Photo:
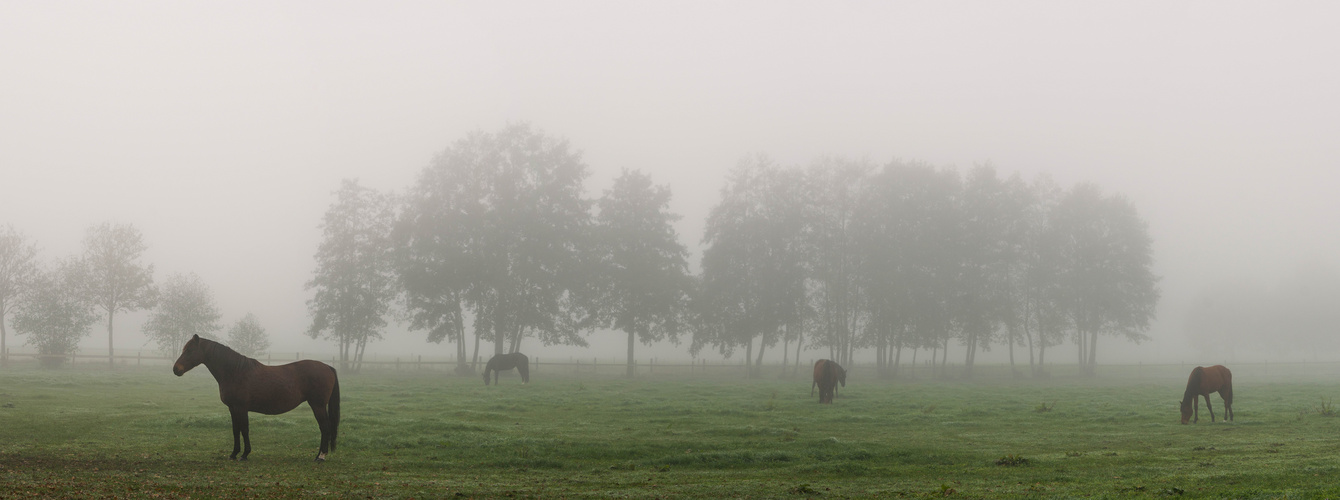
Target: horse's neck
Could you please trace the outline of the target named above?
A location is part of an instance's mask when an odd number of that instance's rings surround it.
[[[1203,371],[1195,371],[1189,378],[1187,386],[1184,395],[1183,401],[1190,401],[1200,394],[1200,387],[1204,375]]]
[[[211,346],[217,351],[206,357],[204,363],[207,368],[220,384],[234,379],[236,375],[251,367],[252,360],[238,353],[227,350],[221,345]]]

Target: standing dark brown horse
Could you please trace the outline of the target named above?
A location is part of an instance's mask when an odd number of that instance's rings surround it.
[[[247,357],[218,342],[195,336],[185,344],[181,355],[173,367],[173,373],[179,376],[203,363],[218,382],[221,401],[228,406],[231,415],[234,443],[230,459],[237,460],[240,450],[242,454],[240,460],[247,460],[250,451],[248,411],[271,415],[286,413],[305,401],[309,404],[319,424],[321,439],[316,461],[323,462],[328,452],[335,450],[339,416],[339,385],[335,369],[324,363],[311,360],[303,360],[276,366],[269,366]],[[240,444],[239,437],[246,444],[243,450]]]
[[[836,386],[840,383],[842,387],[845,387],[846,372],[839,364],[827,359],[821,359],[815,362],[811,395],[813,395],[816,385],[819,390],[819,402],[822,404],[831,404],[836,391]]]
[[[1222,365],[1203,367],[1198,366],[1192,370],[1180,407],[1182,424],[1198,421],[1198,415],[1199,397],[1203,395],[1213,423],[1215,419],[1210,400],[1210,393],[1218,392],[1223,400],[1224,404],[1224,416],[1226,421],[1233,421],[1232,400],[1233,402],[1232,376],[1230,371]]]
[[[524,354],[517,352],[518,353],[498,354],[494,356],[488,361],[484,370],[483,376],[486,386],[490,384],[490,374],[492,374],[493,382],[498,382],[498,372],[513,369],[517,369],[524,384],[529,382],[528,358]]]

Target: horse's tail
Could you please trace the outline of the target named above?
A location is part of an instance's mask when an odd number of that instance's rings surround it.
[[[336,441],[340,416],[340,394],[338,377],[336,374],[332,390],[328,403],[327,411],[331,429],[330,444],[330,451],[334,451],[336,447]]]

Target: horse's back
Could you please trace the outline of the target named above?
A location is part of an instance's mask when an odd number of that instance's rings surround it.
[[[1197,367],[1202,370],[1201,387],[1202,391],[1207,394],[1221,390],[1226,388],[1231,390],[1232,376],[1230,370],[1222,365],[1216,365],[1208,367]]]

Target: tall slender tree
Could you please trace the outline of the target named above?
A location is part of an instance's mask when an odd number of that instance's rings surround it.
[[[10,225],[5,225],[0,231],[0,366],[7,366],[8,354],[6,320],[26,291],[30,289],[39,270],[36,260],[36,245],[28,242],[24,236]]]
[[[336,194],[336,200],[327,211],[320,226],[323,232],[323,239],[316,252],[317,267],[306,288],[315,291],[313,298],[307,302],[313,321],[306,333],[314,339],[322,336],[335,341],[338,347],[341,369],[359,369],[368,342],[382,338],[382,330],[387,324],[386,318],[397,294],[391,263],[391,228],[395,218],[395,202],[392,196],[362,186],[355,180],[345,179]]]
[[[598,203],[599,213],[596,219],[596,241],[602,261],[596,268],[601,275],[598,301],[599,325],[624,332],[627,336],[627,377],[635,375],[634,349],[637,342],[648,343],[669,339],[677,343],[692,286],[687,267],[688,250],[680,241],[672,224],[680,217],[669,212],[671,193],[668,187],[654,185],[649,175],[625,169]]]
[[[87,290],[89,299],[105,313],[107,324],[109,365],[114,366],[114,350],[113,327],[115,313],[128,312],[151,308],[156,304],[158,293],[153,281],[153,264],[141,264],[140,260],[147,247],[139,230],[128,224],[114,224],[106,222],[88,229],[84,242],[83,264],[84,276],[83,283]]]

